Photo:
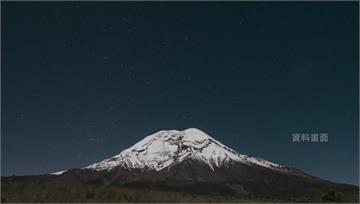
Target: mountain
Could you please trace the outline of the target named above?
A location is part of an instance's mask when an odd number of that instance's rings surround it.
[[[112,157],[79,169],[73,169],[57,172],[47,175],[25,177],[11,177],[4,179],[9,183],[20,180],[35,183],[51,183],[73,185],[94,186],[98,188],[115,188],[150,189],[165,192],[180,192],[188,194],[218,196],[222,197],[227,196],[236,198],[259,199],[275,199],[288,201],[319,202],[330,192],[330,197],[337,194],[337,201],[353,202],[358,200],[358,187],[344,184],[338,184],[312,176],[294,168],[281,165],[259,158],[251,157],[240,153],[228,147],[202,131],[194,128],[181,131],[173,130],[163,130],[148,136],[131,147]]]
[[[169,172],[173,167],[187,163],[198,163],[209,168],[206,169],[214,173],[215,169],[229,169],[237,165],[244,166],[247,168],[264,168],[279,173],[295,175],[305,177],[311,179],[316,179],[296,169],[284,166],[259,158],[251,157],[241,154],[230,148],[198,129],[194,128],[190,128],[182,131],[174,130],[162,130],[146,137],[131,147],[112,157],[82,168],[83,170],[98,171],[104,171],[109,172],[113,170],[132,170]],[[66,170],[57,172],[51,174],[55,175],[60,175],[68,171]]]
[[[102,161],[85,167],[85,169],[100,171],[105,170],[110,170],[114,168],[138,169],[143,169],[159,171],[163,169],[168,169],[186,160],[195,160],[203,163],[209,166],[214,172],[214,167],[220,168],[229,166],[232,163],[240,163],[250,165],[257,165],[278,170],[286,170],[279,165],[259,158],[255,158],[240,154],[216,140],[200,130],[193,128],[182,131],[173,130],[165,131],[160,131],[145,138],[136,144],[111,158]]]

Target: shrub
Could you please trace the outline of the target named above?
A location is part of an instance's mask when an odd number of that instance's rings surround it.
[[[328,191],[324,196],[323,194],[322,201],[327,202],[341,202],[342,200],[342,195],[340,193],[333,191]]]

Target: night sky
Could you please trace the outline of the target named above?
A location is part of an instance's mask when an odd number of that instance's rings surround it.
[[[359,138],[358,121],[358,60],[359,52],[358,2],[280,2],[276,3],[266,2],[132,2],[1,2],[2,84],[2,95],[1,176],[49,173],[65,169],[81,167],[115,155],[150,134],[163,129],[174,129],[181,130],[192,127],[198,128],[230,147],[244,154],[260,157],[276,163],[295,167],[316,176],[338,182],[358,184]],[[292,133],[321,133],[328,133],[328,142],[292,142]]]

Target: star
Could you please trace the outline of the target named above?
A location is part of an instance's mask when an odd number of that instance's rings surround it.
[[[40,47],[37,42],[33,42],[33,44],[34,48],[39,49]]]
[[[64,39],[63,42],[63,47],[67,47],[67,40]]]
[[[18,117],[22,119],[25,115],[24,113],[20,113],[19,112]]]

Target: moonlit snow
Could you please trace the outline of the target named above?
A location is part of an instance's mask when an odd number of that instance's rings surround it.
[[[86,169],[99,171],[106,170],[110,170],[119,167],[129,169],[141,168],[142,169],[149,169],[159,171],[163,169],[168,168],[185,160],[189,159],[198,160],[207,164],[213,171],[215,167],[221,167],[227,165],[230,161],[235,162],[240,162],[249,165],[259,165],[267,168],[271,168],[276,170],[280,170],[280,165],[258,158],[250,157],[246,155],[240,154],[216,140],[200,130],[193,128],[192,128],[181,131],[173,130],[164,130],[148,136],[134,145],[111,158],[90,165],[83,168]]]

